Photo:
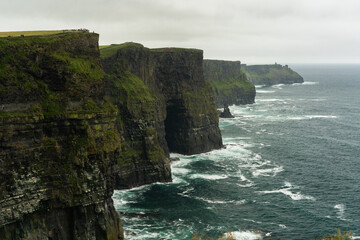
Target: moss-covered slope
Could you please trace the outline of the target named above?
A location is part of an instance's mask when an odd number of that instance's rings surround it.
[[[104,73],[101,67],[98,46],[98,35],[79,32],[54,35],[19,38],[0,38],[0,235],[2,239],[118,239],[123,237],[119,218],[115,210],[111,199],[114,183],[114,174],[121,147],[121,137],[115,126],[116,122],[117,110],[104,96]]]
[[[204,74],[205,78],[211,85],[215,93],[215,97],[216,103],[218,107],[222,107],[225,105],[230,105],[235,104],[237,105],[254,103],[255,96],[256,94],[254,85],[249,81],[244,73],[241,69],[240,61],[233,61],[211,60],[204,60]]]
[[[287,65],[283,66],[279,64],[272,65],[242,65],[245,72],[249,80],[250,80],[256,85],[265,85],[267,86],[279,84],[284,84],[303,83],[304,81],[302,77],[296,72],[291,69]]]

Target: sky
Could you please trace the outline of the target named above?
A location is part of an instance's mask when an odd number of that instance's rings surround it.
[[[100,34],[100,45],[128,42],[138,42],[149,48],[162,47],[179,47],[196,48],[204,50],[204,58],[230,60],[238,60],[248,64],[271,64],[276,62],[281,64],[302,63],[360,63],[360,0],[60,0],[1,0],[0,5],[2,12],[0,16],[0,32],[6,31],[72,29],[85,28]]]

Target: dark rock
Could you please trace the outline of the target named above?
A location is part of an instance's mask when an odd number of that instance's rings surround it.
[[[180,161],[180,158],[176,157],[172,157],[171,159],[170,157],[171,162],[175,162]]]
[[[221,134],[218,125],[218,118],[214,102],[214,97],[210,87],[204,80],[202,66],[202,51],[194,49],[179,49],[175,48],[161,49],[149,49],[135,43],[126,43],[119,45],[113,45],[101,51],[103,67],[108,74],[107,86],[107,93],[118,107],[122,117],[118,124],[119,128],[124,134],[124,141],[130,143],[125,149],[125,155],[124,164],[121,164],[119,174],[117,178],[117,188],[128,188],[154,182],[171,181],[169,152],[177,152],[185,154],[193,154],[208,151],[222,146]]]
[[[234,118],[234,117],[231,113],[228,105],[225,105],[224,108],[223,112],[221,112],[220,117],[223,118]]]
[[[25,38],[19,41],[15,38],[0,39],[0,52],[4,62],[0,67],[0,104],[5,106],[0,113],[0,233],[1,239],[122,239],[123,235],[119,216],[116,212],[111,198],[114,187],[116,164],[120,150],[120,136],[115,127],[116,111],[104,98],[104,74],[101,68],[99,52],[97,49],[98,35],[85,33],[66,33],[60,35]]]

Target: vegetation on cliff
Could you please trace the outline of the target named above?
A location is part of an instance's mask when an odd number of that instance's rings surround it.
[[[115,126],[117,110],[104,95],[104,80],[105,74],[100,64],[100,57],[98,49],[98,35],[82,32],[69,32],[54,35],[34,36],[14,38],[0,38],[0,147],[0,234],[5,239],[91,239],[115,239],[122,238],[120,220],[113,206],[111,199],[114,183],[115,164],[121,148],[121,137]]]
[[[241,104],[249,104],[254,103],[255,95],[255,88],[252,82],[248,80],[245,74],[241,69],[240,61],[232,61],[210,60],[204,60],[204,71],[205,79],[211,84],[215,94],[216,103],[218,107],[223,107],[224,105]]]
[[[112,103],[117,106],[118,111],[117,124],[118,130],[122,133],[124,142],[118,161],[119,171],[116,182],[116,189],[129,188],[158,181],[171,181],[170,167],[167,150],[161,147],[159,136],[157,131],[158,119],[163,117],[159,108],[159,102],[161,98],[158,94],[151,93],[148,87],[140,77],[131,72],[129,66],[140,67],[141,62],[132,58],[136,57],[136,53],[146,51],[142,45],[134,43],[127,43],[123,44],[114,44],[101,49],[101,55],[104,68],[107,73],[106,79],[107,85],[106,91]]]
[[[254,84],[259,85],[267,85],[284,84],[301,83],[305,80],[297,73],[287,66],[288,65],[283,66],[279,64],[275,64],[273,65],[243,65],[243,69],[245,72],[249,80],[251,80]]]

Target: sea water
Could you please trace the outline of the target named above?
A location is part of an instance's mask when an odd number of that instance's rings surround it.
[[[129,239],[190,239],[195,234],[217,237],[230,231],[236,239],[254,239],[271,237],[271,239],[311,239],[335,233],[337,227],[343,231],[351,230],[355,236],[360,236],[360,65],[296,65],[292,68],[300,73],[306,81],[302,84],[280,85],[269,87],[257,86],[256,104],[230,107],[235,119],[221,119],[220,124],[225,148],[207,153],[189,156],[173,154],[181,160],[172,164],[173,183],[164,184],[154,184],[126,191],[116,191],[113,196],[115,207],[120,214]]]

